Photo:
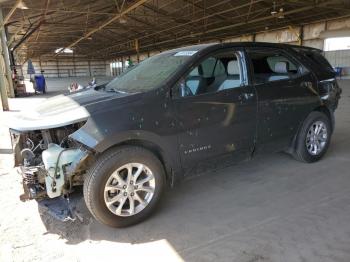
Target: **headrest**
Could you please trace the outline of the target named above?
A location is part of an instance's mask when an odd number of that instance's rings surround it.
[[[200,65],[196,67],[189,73],[189,76],[199,76],[203,75],[203,73],[202,66]]]
[[[279,61],[281,62],[277,62],[275,65],[275,70],[273,70],[277,73],[288,73],[289,71],[289,63],[284,61]]]
[[[238,60],[232,60],[228,62],[227,71],[228,75],[239,75],[240,73],[239,65]]]
[[[199,74],[198,67],[195,67],[190,73],[189,75],[192,76],[199,76]]]

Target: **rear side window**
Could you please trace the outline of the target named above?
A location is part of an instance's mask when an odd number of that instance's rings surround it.
[[[299,75],[299,69],[301,66],[295,62],[290,60],[284,53],[278,50],[272,49],[252,49],[248,51],[250,60],[253,70],[253,80],[255,84],[260,84],[270,82],[283,80],[295,78]]]

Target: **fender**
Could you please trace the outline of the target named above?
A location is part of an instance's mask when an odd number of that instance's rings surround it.
[[[309,112],[317,111],[325,113],[330,119],[331,123],[331,132],[333,133],[335,125],[335,119],[333,111],[327,106],[325,105],[315,108],[313,111]],[[293,153],[295,150],[296,139],[297,139],[299,132],[303,125],[306,119],[309,115],[309,113],[300,123],[298,127],[297,131],[293,137],[292,141],[291,141],[290,145],[286,151],[288,153]]]
[[[110,148],[115,146],[128,144],[141,146],[147,148],[159,157],[167,171],[171,184],[173,184],[177,181],[179,181],[183,173],[182,167],[179,159],[177,145],[177,136],[161,136],[152,132],[144,130],[135,130],[121,131],[110,133],[107,135],[102,134],[102,132],[98,132],[98,128],[92,128],[92,121],[88,121],[83,127],[70,135],[70,138],[85,146],[99,154],[104,152]]]

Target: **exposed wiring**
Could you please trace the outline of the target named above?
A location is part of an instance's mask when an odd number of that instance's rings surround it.
[[[30,144],[31,146],[30,145],[30,150],[32,150],[32,152],[35,145],[33,141],[29,138],[27,138],[27,145]]]
[[[40,147],[43,141],[43,140],[44,139],[40,140],[38,144],[37,143],[37,147],[36,145],[34,149],[32,149],[33,152],[36,151],[37,148]]]
[[[57,158],[56,165],[55,164],[55,169],[54,178],[56,178],[58,167],[59,161],[62,154],[64,152],[68,150],[75,149],[79,149],[77,148],[65,148],[67,149],[63,149],[59,154]]]

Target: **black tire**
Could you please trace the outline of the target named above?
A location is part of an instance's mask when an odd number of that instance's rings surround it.
[[[165,173],[163,165],[157,157],[147,150],[140,147],[132,146],[124,146],[108,150],[101,155],[87,173],[84,183],[84,198],[87,206],[91,213],[99,222],[112,227],[126,227],[140,222],[146,219],[155,209],[160,199],[163,190],[165,186]],[[104,188],[109,178],[114,171],[126,164],[134,162],[144,164],[152,171],[155,181],[155,187],[153,197],[145,208],[140,212],[130,216],[118,216],[108,209],[104,199]]]
[[[331,122],[328,116],[321,112],[317,111],[312,111],[309,115],[305,120],[302,126],[297,135],[295,143],[295,149],[293,155],[295,159],[304,162],[310,163],[315,162],[319,160],[323,157],[327,150],[329,146],[331,138],[332,133]],[[327,139],[323,148],[318,154],[311,154],[308,150],[306,144],[307,133],[312,125],[317,121],[321,121],[325,124],[327,132]]]

